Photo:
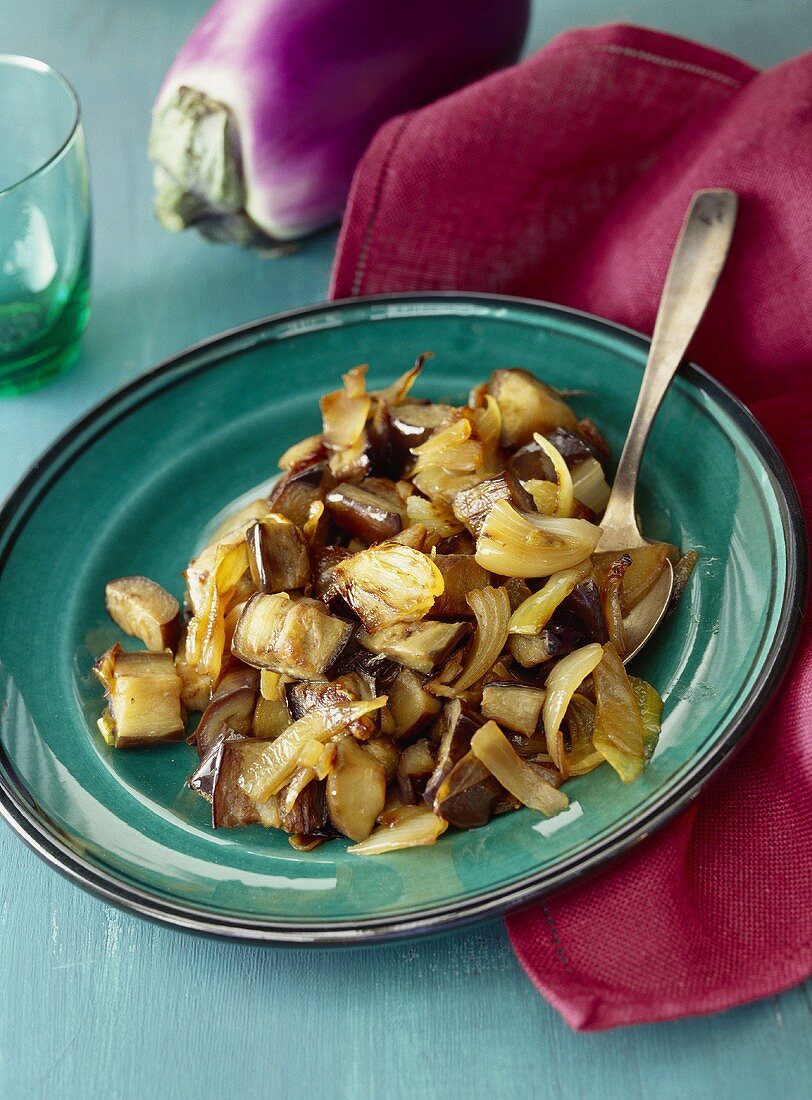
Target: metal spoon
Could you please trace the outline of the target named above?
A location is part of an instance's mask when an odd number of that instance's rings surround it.
[[[737,194],[728,190],[703,190],[694,195],[674,251],[664,285],[653,336],[640,390],[602,524],[603,533],[596,551],[621,551],[646,545],[638,527],[635,511],[635,492],[641,460],[651,427],[663,398],[680,364],[714,290],[730,246],[737,210]],[[633,607],[624,621],[627,645],[625,661],[630,660],[646,643],[659,624],[669,605],[674,583],[673,568],[668,560],[660,577],[648,594]]]

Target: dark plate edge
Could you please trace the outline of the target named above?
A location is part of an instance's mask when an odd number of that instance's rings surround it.
[[[787,542],[787,576],[775,642],[750,695],[731,722],[722,740],[694,771],[684,777],[682,790],[666,804],[656,803],[645,817],[630,823],[625,830],[554,873],[485,894],[475,902],[464,901],[424,910],[414,918],[373,918],[367,921],[283,924],[211,915],[188,906],[173,904],[99,870],[73,852],[38,821],[0,776],[0,815],[38,855],[72,881],[106,901],[157,922],[201,934],[251,941],[295,945],[358,945],[446,931],[493,917],[542,897],[600,869],[672,819],[696,797],[724,762],[741,746],[745,734],[777,690],[791,662],[802,625],[808,587],[808,550],[804,517],[792,478],[779,452],[757,420],[731,392],[700,367],[687,363],[680,371],[715,400],[740,427],[776,482]],[[367,304],[392,304],[432,300],[520,306],[565,315],[630,336],[646,347],[650,339],[633,329],[579,310],[537,300],[500,295],[443,291],[380,295],[329,302],[280,313],[227,330],[182,350],[108,395],[66,429],[29,468],[0,509],[0,533],[9,523],[41,475],[85,429],[121,401],[206,349],[234,337],[258,332],[267,326],[313,314]]]

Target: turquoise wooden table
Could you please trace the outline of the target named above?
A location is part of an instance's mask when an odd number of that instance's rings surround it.
[[[0,826],[0,1097],[9,1098],[221,1097],[225,1096],[423,1098],[598,1096],[613,1098],[800,1097],[812,1089],[809,992],[804,988],[714,1017],[590,1036],[574,1035],[533,989],[515,960],[499,921],[445,937],[362,950],[315,951],[250,947],[198,938],[143,922],[85,894],[46,867],[5,826]],[[83,104],[92,165],[95,224],[93,312],[80,361],[72,373],[38,394],[0,403],[0,492],[5,493],[52,438],[96,400],[170,353],[219,329],[325,297],[336,235],[308,241],[294,256],[276,260],[161,232],[150,211],[150,171],[145,156],[149,108],[160,78],[206,0],[39,0],[32,4],[0,0],[0,52],[28,53],[51,62],[73,80]],[[780,0],[764,6],[743,0],[707,4],[707,0],[567,0],[535,8],[530,46],[534,48],[567,25],[625,19],[700,38],[762,64],[772,64],[812,45],[810,0]]]

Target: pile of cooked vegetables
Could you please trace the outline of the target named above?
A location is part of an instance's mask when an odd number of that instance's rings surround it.
[[[108,745],[123,748],[184,739],[188,712],[203,712],[191,737],[200,759],[188,785],[211,804],[215,828],[261,824],[286,831],[294,848],[306,851],[339,834],[356,842],[349,851],[371,854],[432,843],[450,826],[468,830],[522,805],[552,816],[569,805],[561,784],[607,763],[625,783],[639,777],[657,742],[663,701],[651,685],[626,673],[624,615],[653,588],[668,557],[674,565],[676,595],[683,589],[697,556],[659,542],[621,553],[595,553],[609,490],[603,469],[609,451],[592,420],[578,419],[562,395],[523,370],[498,370],[459,407],[411,397],[424,357],[386,390],[367,391],[365,365],[347,372],[342,389],[322,397],[323,432],[291,447],[279,460],[283,473],[269,494],[234,512],[187,568],[184,607],[160,585],[140,575],[113,580],[106,587],[107,610],[122,630],[144,642],[147,651],[108,650],[94,667],[109,699],[99,727]]]

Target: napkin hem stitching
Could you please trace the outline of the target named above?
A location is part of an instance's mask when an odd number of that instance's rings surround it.
[[[615,44],[609,44],[599,47],[602,51],[630,57],[643,60],[669,68],[673,68],[714,80],[727,86],[737,89],[743,87],[743,82],[711,69],[688,62],[681,61],[645,51]]]

